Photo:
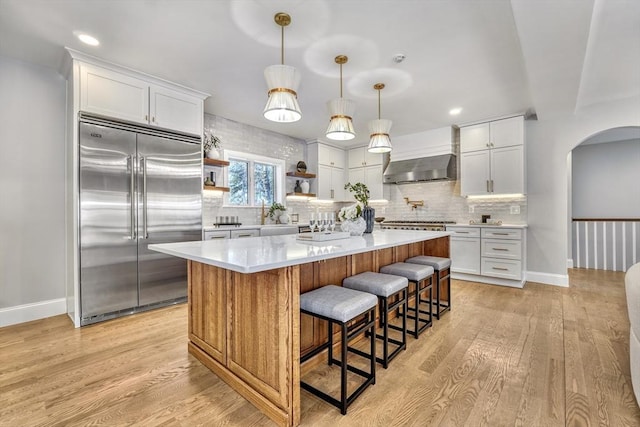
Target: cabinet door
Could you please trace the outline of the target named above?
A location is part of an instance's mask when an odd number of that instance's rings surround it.
[[[367,147],[363,147],[364,154],[364,158],[365,166],[369,166],[382,165],[383,159],[383,154],[379,153],[372,153],[368,152]]]
[[[522,145],[524,142],[524,118],[521,116],[490,122],[490,142],[492,148],[497,148],[518,145]]]
[[[333,192],[332,195],[332,199],[336,201],[342,201],[346,200],[347,196],[344,187],[346,183],[345,180],[345,173],[344,169],[340,168],[331,168],[331,184]]]
[[[490,136],[490,128],[489,123],[483,123],[475,125],[460,128],[460,147],[461,153],[482,150],[489,148]]]
[[[329,146],[322,144],[318,144],[318,163],[324,165],[341,168],[344,169],[345,163],[345,151]]]
[[[492,194],[524,194],[524,162],[523,145],[496,149],[491,150],[491,166]]]
[[[354,184],[357,182],[361,182],[366,185],[364,173],[364,168],[350,168],[349,171],[349,177],[348,182],[352,183],[350,184]],[[371,189],[368,190],[371,191]]]
[[[465,196],[470,195],[477,195],[488,194],[488,181],[490,178],[491,167],[489,150],[484,150],[461,154],[461,195]]]
[[[94,113],[102,116],[130,121],[144,124],[148,124],[149,98],[149,85],[145,82],[129,76],[112,71],[93,66],[82,65],[80,67],[80,110],[85,112]]]
[[[455,272],[471,274],[480,274],[480,238],[466,238],[453,236],[450,238],[451,266],[451,271]]]
[[[202,100],[186,94],[166,88],[158,86],[150,86],[150,123],[163,128],[170,129],[197,135],[200,135],[202,131],[203,111],[203,105]]]
[[[382,169],[381,165],[375,165],[373,166],[368,166],[364,168],[364,182],[367,186],[370,192],[370,200],[378,200],[383,199]]]
[[[353,168],[357,168],[361,167],[365,165],[365,158],[362,146],[357,148],[353,148],[348,151],[348,165],[349,169]]]
[[[318,171],[316,180],[317,188],[317,195],[318,199],[325,200],[332,200],[332,167],[320,164],[318,166]]]

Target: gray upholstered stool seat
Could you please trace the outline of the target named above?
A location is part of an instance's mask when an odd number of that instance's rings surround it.
[[[389,274],[370,272],[365,272],[343,279],[343,287],[371,293],[383,297],[388,297],[400,291],[408,286],[408,280],[404,277]]]
[[[371,272],[365,272],[343,279],[343,287],[371,293],[378,296],[379,304],[379,313],[380,324],[383,330],[382,335],[376,334],[376,338],[381,339],[383,347],[383,356],[377,358],[377,361],[382,364],[385,369],[388,367],[388,363],[401,351],[406,349],[407,334],[406,321],[408,279],[401,276]],[[402,328],[388,323],[389,314],[402,307]],[[399,340],[389,337],[389,328],[402,332],[402,339]],[[389,343],[393,344],[397,347],[390,353],[389,350]]]
[[[336,364],[340,366],[341,376],[341,386],[340,399],[335,398],[306,382],[301,379],[300,383],[301,387],[324,400],[338,407],[343,415],[347,413],[347,407],[370,385],[375,384],[375,309],[377,305],[378,299],[375,295],[368,293],[333,285],[328,285],[300,295],[300,313],[311,315],[327,321],[328,340],[301,358],[302,363],[317,355],[326,349],[328,356],[328,365]],[[348,364],[347,355],[348,350],[366,358],[370,365],[369,372]],[[349,341],[364,334],[366,336],[368,331],[370,342],[370,352],[366,353],[348,346]],[[333,324],[340,326],[341,350],[341,360],[333,358]],[[352,372],[364,378],[363,382],[348,396],[347,391],[347,371]]]
[[[407,316],[414,321],[414,329],[408,332],[418,339],[419,334],[432,325],[432,277],[434,273],[433,267],[423,265],[398,262],[380,268],[380,273],[395,275],[407,278],[410,283],[414,284],[413,292],[409,292],[414,298],[413,306],[409,306],[406,308],[416,314],[413,316]],[[428,304],[428,310],[420,309],[423,303]],[[421,316],[422,313],[427,316]]]
[[[301,310],[325,317],[336,321],[345,322],[349,321],[371,309],[376,307],[377,303],[377,299],[375,295],[368,293],[333,285],[328,285],[301,295],[300,300],[300,306]]]
[[[412,263],[429,266],[433,267],[436,273],[436,310],[434,314],[437,319],[440,319],[441,314],[451,309],[451,294],[450,271],[451,261],[449,258],[432,256],[416,256],[405,260],[406,263]],[[447,302],[441,302],[441,282],[446,279],[446,286],[447,290],[446,294]],[[446,276],[442,273],[446,271]]]

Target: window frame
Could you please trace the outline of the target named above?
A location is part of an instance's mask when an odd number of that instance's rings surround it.
[[[248,162],[249,166],[248,181],[248,205],[243,205],[231,204],[229,199],[231,195],[224,193],[223,207],[236,208],[252,208],[261,207],[261,204],[254,204],[255,192],[254,164],[257,163],[275,166],[275,188],[274,201],[280,203],[284,204],[285,192],[285,182],[286,176],[285,169],[286,165],[284,160],[248,153],[233,151],[224,149],[223,159],[230,162],[233,160]],[[224,171],[225,178],[225,182],[230,183],[228,166]]]

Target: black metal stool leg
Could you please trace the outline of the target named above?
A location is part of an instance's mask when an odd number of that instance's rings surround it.
[[[345,415],[347,411],[347,350],[348,346],[347,335],[347,324],[342,322],[341,329],[341,409],[341,414]]]

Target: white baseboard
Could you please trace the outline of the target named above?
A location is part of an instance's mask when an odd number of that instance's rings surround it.
[[[567,259],[567,268],[573,268],[573,259]]]
[[[546,273],[530,271],[526,271],[526,280],[529,282],[533,282],[551,285],[562,287],[569,287],[568,275],[565,275]]]
[[[523,288],[525,281],[523,280],[513,280],[498,278],[477,275],[455,272],[451,272],[451,278],[454,279],[475,282],[504,286],[518,288]]]
[[[58,315],[67,313],[66,298],[60,298],[58,299],[43,301],[0,309],[0,327],[2,327]]]

